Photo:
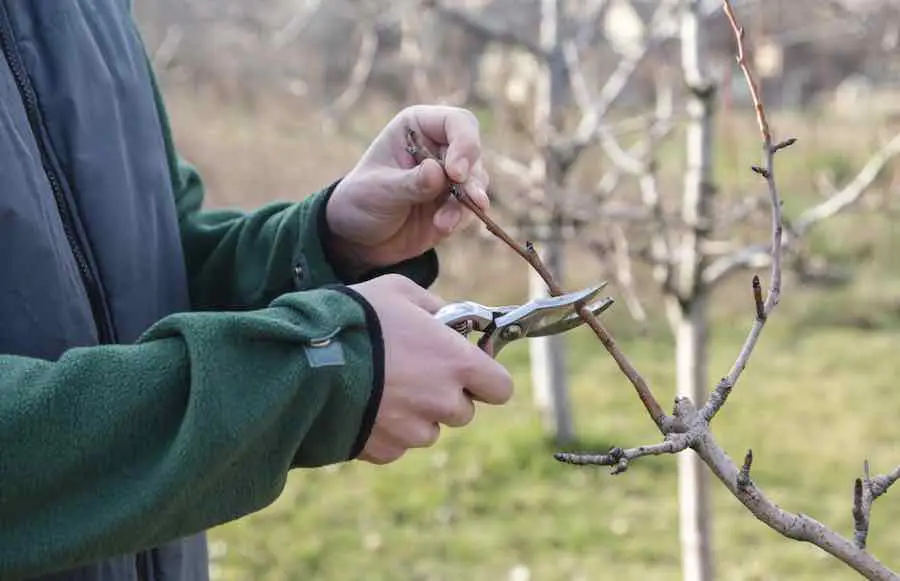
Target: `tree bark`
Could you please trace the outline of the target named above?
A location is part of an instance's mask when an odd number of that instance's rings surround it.
[[[690,90],[686,106],[688,118],[686,130],[686,163],[682,204],[682,218],[684,225],[676,257],[678,271],[675,286],[677,296],[669,298],[670,319],[673,323],[677,346],[676,367],[678,396],[687,396],[699,407],[706,402],[708,379],[707,344],[708,314],[707,292],[701,275],[707,264],[701,249],[711,222],[713,128],[714,92],[708,77],[708,56],[699,0],[690,0],[683,10],[681,24],[681,55],[685,84]],[[678,456],[678,472],[680,511],[680,530],[683,576],[684,581],[712,581],[713,572],[708,481],[708,472],[699,457],[690,449]]]
[[[677,456],[681,546],[683,577],[684,581],[711,581],[713,577],[713,563],[710,526],[711,520],[709,501],[709,474],[701,459],[693,450],[688,449]],[[706,402],[708,381],[707,338],[708,322],[707,301],[706,296],[696,296],[689,305],[677,307],[675,331],[676,339],[676,379],[678,396],[687,396],[699,406]]]
[[[563,282],[564,246],[560,223],[557,197],[563,190],[565,176],[548,145],[553,131],[558,129],[563,98],[568,82],[559,34],[560,0],[541,0],[540,48],[549,56],[541,63],[542,71],[535,90],[534,113],[535,139],[538,151],[534,160],[542,179],[545,199],[549,201],[550,215],[540,217],[538,248],[546,265],[556,280]],[[565,343],[561,336],[529,340],[534,403],[542,419],[545,432],[551,434],[557,444],[568,444],[575,438],[565,364]],[[547,296],[546,284],[529,269],[530,298]]]
[[[534,404],[537,409],[546,433],[551,434],[557,444],[565,444],[573,441],[575,434],[568,391],[564,337],[560,335],[530,339],[530,358]],[[543,261],[556,280],[560,280],[563,273],[564,248],[561,242],[551,236],[545,243],[540,253]],[[529,277],[530,299],[547,296],[546,285],[535,271],[529,268]]]

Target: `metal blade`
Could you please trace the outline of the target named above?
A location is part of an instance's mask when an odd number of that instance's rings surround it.
[[[526,337],[537,336],[559,333],[575,327],[582,323],[575,310],[575,304],[586,302],[594,298],[608,284],[605,282],[600,285],[554,297],[545,297],[533,300],[510,312],[497,319],[496,326],[502,328],[514,325],[521,329],[521,335]],[[605,310],[610,305],[597,304],[600,311]]]
[[[575,310],[561,319],[558,319],[554,322],[550,322],[540,327],[535,327],[529,330],[527,336],[532,337],[549,336],[564,333],[570,330],[578,327],[584,324],[583,320]],[[612,297],[607,297],[588,305],[588,308],[593,315],[596,316],[607,310],[616,302]]]

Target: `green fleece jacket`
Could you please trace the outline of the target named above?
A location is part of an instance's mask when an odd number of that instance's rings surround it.
[[[323,212],[332,186],[295,203],[275,203],[249,213],[228,210],[202,211],[204,188],[197,171],[177,157],[166,121],[165,132],[189,278],[193,311],[171,315],[155,324],[135,344],[95,346],[68,350],[56,362],[0,354],[0,563],[4,572],[33,571],[48,563],[71,566],[156,545],[219,525],[265,507],[280,495],[290,469],[344,462],[357,456],[370,432],[383,388],[383,346],[379,322],[369,304],[345,285],[353,282],[333,267],[322,241],[328,234]],[[426,287],[438,276],[434,251],[384,271],[400,272]]]

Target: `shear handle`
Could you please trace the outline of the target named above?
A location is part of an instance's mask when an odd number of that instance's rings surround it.
[[[485,332],[493,325],[498,314],[498,309],[493,309],[472,301],[463,301],[448,304],[441,308],[434,316],[439,321],[465,335],[472,331]]]

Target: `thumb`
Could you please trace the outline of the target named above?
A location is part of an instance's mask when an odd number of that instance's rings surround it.
[[[408,202],[417,204],[430,202],[437,199],[446,192],[449,185],[445,172],[438,162],[429,158],[411,169],[405,170],[399,170],[392,176],[397,182],[390,184],[389,190],[399,191]]]

